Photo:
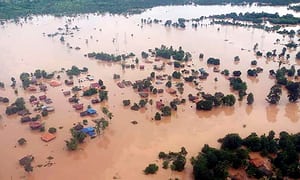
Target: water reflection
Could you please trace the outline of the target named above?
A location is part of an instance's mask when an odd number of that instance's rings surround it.
[[[253,110],[253,106],[251,105],[247,105],[245,109],[246,112],[249,116],[251,114]]]
[[[299,113],[299,108],[297,103],[287,103],[285,107],[285,117],[286,117],[293,122],[298,122],[299,118],[300,118]]]
[[[228,107],[224,106],[226,107],[218,107],[214,108],[210,111],[196,111],[197,116],[201,119],[202,118],[207,119],[213,117],[220,117],[224,115],[226,116],[230,116],[234,114],[235,108],[233,107]]]
[[[278,113],[279,111],[279,107],[278,109],[277,105],[267,105],[266,108],[266,117],[269,122],[276,122]]]

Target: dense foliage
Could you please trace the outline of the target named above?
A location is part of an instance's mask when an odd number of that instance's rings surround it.
[[[119,55],[115,56],[114,54],[110,54],[102,52],[98,53],[92,52],[94,53],[89,53],[86,55],[90,58],[94,58],[98,60],[113,62],[121,61],[122,57],[123,56]]]
[[[263,12],[259,13],[252,12],[252,13],[246,12],[248,13],[241,14],[243,13],[237,14],[238,13],[233,13],[218,15],[211,16],[211,18],[224,19],[232,19],[236,21],[246,21],[251,22],[256,24],[260,24],[264,22],[262,21],[269,21],[270,23],[277,24],[296,24],[300,23],[300,18],[294,17],[293,15],[289,14],[288,14],[281,16],[277,13],[272,14]]]
[[[161,57],[166,59],[170,59],[171,57],[175,60],[182,61],[186,61],[190,59],[191,58],[191,54],[189,52],[185,52],[180,46],[178,50],[174,49],[173,48],[172,46],[168,47],[162,44],[160,48],[155,48],[155,53],[157,57]]]
[[[155,174],[159,168],[156,164],[150,164],[144,169],[144,173],[147,174]]]
[[[266,179],[274,178],[277,179],[286,179],[287,177],[295,179],[299,179],[300,177],[299,161],[300,143],[300,134],[289,134],[286,132],[281,132],[278,139],[275,137],[275,132],[271,131],[266,135],[262,135],[259,137],[255,132],[243,139],[237,134],[229,134],[218,141],[221,143],[221,150],[216,149],[205,145],[200,153],[196,157],[192,157],[193,172],[195,180],[202,179],[212,180],[215,179],[225,179],[229,177],[228,170],[229,167],[236,169],[242,168],[246,170],[248,177],[259,179],[261,178]],[[272,165],[270,170],[266,168],[265,164],[257,165],[250,159],[248,153],[249,152],[259,152],[264,157],[268,158]]]
[[[23,98],[17,98],[14,103],[13,103],[9,106],[7,107],[5,112],[7,115],[11,115],[16,113],[18,112],[26,109],[25,104],[25,102]]]
[[[186,0],[150,0],[146,1],[142,0],[129,0],[125,1],[113,0],[103,0],[99,1],[89,0],[78,0],[74,1],[62,0],[57,1],[47,0],[41,0],[23,1],[18,0],[14,1],[0,1],[0,18],[13,18],[35,14],[53,14],[57,15],[70,14],[83,13],[106,12],[119,14],[122,13],[140,13],[143,9],[147,8],[151,8],[155,6],[166,5],[181,5],[191,3],[202,5],[210,5],[230,3],[234,4],[251,3],[258,2],[262,4],[279,5],[287,5],[293,3],[300,2],[297,0],[288,0],[284,1],[280,0],[220,0],[194,0],[190,1]],[[294,7],[292,8],[296,10],[300,8]]]
[[[179,171],[179,172],[184,170],[186,162],[186,158],[187,152],[185,148],[183,147],[180,148],[182,149],[178,152],[167,152],[169,153],[161,152],[159,153],[158,157],[163,160],[163,168],[166,169],[169,167],[169,163],[171,163],[170,168],[175,171]]]

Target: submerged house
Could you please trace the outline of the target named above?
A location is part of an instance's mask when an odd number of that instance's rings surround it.
[[[29,91],[36,91],[38,89],[34,86],[30,86],[26,89]]]
[[[91,102],[93,104],[101,103],[100,102],[100,101],[97,97],[96,99],[92,99]]]
[[[62,83],[58,81],[52,80],[51,82],[50,80],[50,84],[49,82],[50,86],[55,87],[57,87],[61,85]]]
[[[157,101],[156,103],[156,107],[159,111],[163,106],[164,108],[164,104],[160,101]]]
[[[57,137],[53,134],[46,132],[48,133],[44,133],[41,137],[42,140],[46,142],[48,142],[56,138]]]
[[[100,83],[95,82],[97,83],[92,83],[90,84],[90,88],[100,89],[102,87],[98,84]]]
[[[64,91],[63,94],[65,96],[69,96],[71,93],[71,91]]]
[[[45,95],[41,95],[40,97],[39,95],[39,100],[42,101],[47,99],[47,96]]]
[[[83,117],[89,115],[93,115],[97,114],[97,111],[91,108],[88,108],[86,111],[80,112],[80,116]]]
[[[38,100],[37,97],[33,96],[31,96],[29,100],[30,102],[31,103]]]
[[[24,123],[32,121],[32,120],[33,119],[28,116],[24,116],[26,117],[22,117],[20,121],[22,122],[20,123]]]
[[[83,108],[83,104],[74,104],[73,107],[75,110],[82,110]]]
[[[172,88],[168,88],[166,91],[170,94],[176,94],[178,92],[176,90]]]
[[[91,115],[98,113],[97,112],[95,109],[89,108],[88,107],[87,112],[90,116]]]
[[[43,105],[42,110],[48,111],[46,112],[51,112],[55,110],[56,109],[52,106],[44,106]]]
[[[80,131],[92,137],[94,137],[96,135],[95,130],[93,127],[85,127],[87,128],[82,128]]]
[[[30,122],[30,124],[29,125],[32,130],[40,129],[42,127],[42,123],[38,121],[34,121],[36,122]]]

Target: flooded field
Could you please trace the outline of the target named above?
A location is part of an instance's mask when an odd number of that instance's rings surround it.
[[[0,60],[1,64],[0,81],[6,83],[6,89],[0,89],[0,96],[7,96],[12,103],[17,97],[24,97],[28,108],[34,112],[28,100],[31,95],[39,96],[45,94],[52,99],[55,110],[43,119],[47,129],[55,126],[58,130],[56,139],[48,143],[41,141],[41,132],[32,132],[27,124],[21,124],[18,115],[6,116],[5,111],[8,104],[0,104],[0,141],[2,145],[0,152],[1,166],[0,179],[28,179],[32,180],[47,179],[88,179],[92,180],[107,179],[167,179],[171,178],[192,179],[192,167],[188,161],[185,171],[178,173],[160,168],[157,174],[145,176],[142,170],[150,163],[158,161],[157,155],[161,151],[177,151],[183,146],[188,150],[188,158],[196,155],[205,143],[218,148],[217,139],[229,133],[238,133],[243,137],[254,131],[259,135],[273,130],[277,133],[284,131],[291,133],[299,132],[299,110],[298,103],[289,103],[285,89],[278,105],[269,105],[265,100],[270,88],[274,83],[274,79],[269,79],[269,70],[278,68],[276,60],[256,57],[252,49],[255,43],[258,43],[258,49],[264,53],[276,49],[278,53],[290,39],[281,35],[257,29],[215,25],[204,25],[194,30],[188,22],[186,30],[166,27],[161,24],[141,25],[141,18],[176,19],[180,17],[193,18],[219,13],[256,11],[275,12],[281,14],[292,13],[284,7],[191,6],[156,7],[141,14],[127,17],[114,15],[83,15],[72,17],[37,16],[27,22],[15,23],[7,23],[0,27]],[[221,90],[224,94],[233,93],[229,86],[229,82],[222,74],[213,72],[213,67],[206,66],[207,57],[221,58],[220,69],[239,70],[243,73],[241,77],[248,84],[247,92],[253,92],[255,101],[253,105],[247,105],[246,100],[239,101],[232,107],[219,107],[208,112],[196,111],[195,104],[188,101],[183,105],[179,105],[177,112],[172,112],[172,116],[158,121],[152,120],[156,111],[155,105],[147,104],[146,108],[136,112],[122,106],[122,100],[129,99],[133,102],[138,102],[140,98],[130,86],[122,89],[117,86],[118,80],[113,80],[113,74],[121,74],[121,80],[135,81],[149,76],[155,64],[160,65],[162,61],[149,64],[140,56],[141,52],[163,45],[176,47],[181,47],[192,54],[192,61],[185,63],[195,69],[203,68],[211,75],[199,83],[205,93],[214,93]],[[109,92],[107,102],[91,106],[99,112],[99,117],[104,116],[101,111],[101,107],[108,107],[114,116],[104,133],[94,139],[89,139],[74,152],[67,151],[64,141],[70,138],[70,129],[75,123],[88,119],[90,125],[94,125],[91,118],[81,118],[63,94],[63,90],[71,90],[70,86],[49,87],[47,92],[23,92],[19,78],[21,72],[32,72],[36,69],[43,69],[49,72],[58,71],[62,68],[68,69],[72,66],[87,67],[96,80],[102,79]],[[121,63],[106,63],[84,57],[88,52],[103,52],[118,54],[134,52],[140,60],[139,65],[145,65],[144,71],[138,68],[122,70]],[[73,30],[74,34],[65,37],[65,43],[59,40],[60,36],[50,37],[46,35],[57,32],[59,27],[64,28],[65,23],[71,27],[78,26],[80,31]],[[34,172],[27,174],[18,163],[19,159],[28,154],[34,155]],[[255,78],[246,77],[252,60],[257,60],[259,66],[265,70]],[[156,95],[150,95],[149,99],[168,103],[175,97],[165,93]],[[183,94],[178,96],[187,99],[188,94],[194,94],[198,92],[193,85],[185,83]],[[295,58],[296,50],[287,50],[291,57],[290,61],[284,65],[288,68],[294,64],[297,70],[299,66]],[[156,75],[171,74],[174,70],[173,66],[166,65],[166,70],[156,71]],[[15,77],[17,81],[18,96],[10,86],[10,77]],[[35,167],[47,163],[47,156],[54,156],[52,167]],[[16,143],[21,136],[27,140],[27,144],[21,147]],[[80,101],[87,106],[92,98],[81,97]],[[75,78],[75,84],[78,85],[77,79],[85,79],[85,74]],[[235,55],[240,57],[240,63],[233,62]],[[62,83],[67,77],[64,73],[60,73]],[[134,59],[129,59],[126,63],[134,65]],[[204,60],[199,59],[199,53],[204,53]],[[86,81],[79,85],[88,86],[90,82]],[[165,89],[165,84],[155,86]],[[137,120],[138,124],[134,125],[130,122]],[[280,39],[280,43],[275,43],[276,39]],[[67,48],[67,43],[74,48]],[[81,47],[76,51],[74,47]],[[154,61],[154,57],[148,58]],[[177,11],[182,10],[182,14]]]

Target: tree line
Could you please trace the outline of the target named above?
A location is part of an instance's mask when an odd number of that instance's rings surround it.
[[[157,6],[168,5],[183,5],[193,3],[200,5],[206,5],[227,4],[229,3],[237,5],[248,3],[252,4],[253,3],[258,2],[259,4],[278,5],[287,5],[291,3],[297,3],[299,0],[288,0],[284,1],[280,0],[259,0],[261,1],[253,0],[190,0],[147,0],[148,1],[140,0],[103,0],[99,1],[89,0],[79,0],[75,1],[63,0],[56,1],[48,0],[26,0],[22,1],[0,1],[0,19],[10,19],[20,17],[25,17],[29,15],[40,15],[44,14],[63,15],[71,15],[81,13],[92,13],[101,12],[99,13],[107,12],[115,14],[130,13],[139,13],[143,11],[143,9],[150,8]]]

